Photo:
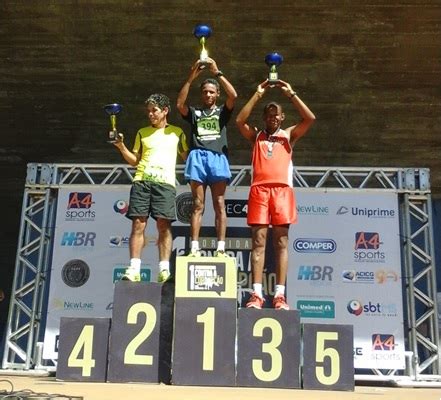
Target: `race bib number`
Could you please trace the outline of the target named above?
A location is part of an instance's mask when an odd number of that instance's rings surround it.
[[[213,116],[211,117],[204,118],[197,121],[197,129],[199,138],[203,141],[214,140],[220,137],[220,133],[219,116]]]

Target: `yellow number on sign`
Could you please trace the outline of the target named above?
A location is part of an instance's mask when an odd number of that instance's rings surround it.
[[[281,325],[277,320],[270,318],[262,318],[256,322],[253,328],[253,337],[262,337],[264,329],[267,328],[271,329],[272,337],[270,343],[262,343],[262,352],[270,354],[271,360],[271,369],[266,372],[263,368],[263,364],[262,360],[252,360],[252,367],[254,375],[260,380],[266,382],[270,382],[279,378],[282,372],[282,356],[278,348],[282,341],[283,337],[283,331]]]
[[[339,380],[340,376],[340,357],[338,352],[335,348],[329,347],[325,348],[325,341],[334,341],[338,340],[338,332],[317,332],[316,341],[316,362],[321,364],[324,363],[325,358],[329,356],[330,362],[330,375],[325,375],[323,366],[316,366],[316,374],[318,381],[324,385],[333,385]]]
[[[214,368],[214,338],[215,308],[213,307],[208,307],[204,313],[197,316],[197,322],[204,324],[203,345],[203,360],[202,369],[205,371],[212,371]]]
[[[93,348],[93,343],[94,325],[85,325],[82,330],[68,358],[68,367],[77,367],[82,368],[82,376],[87,377],[91,377],[91,371],[95,366],[95,359],[92,358]],[[82,349],[83,351],[83,358],[78,358]]]
[[[144,313],[146,320],[144,325],[141,330],[132,340],[127,346],[124,355],[124,363],[127,364],[153,365],[153,355],[143,355],[135,354],[138,348],[150,335],[154,329],[157,319],[156,310],[152,305],[145,303],[136,303],[130,307],[127,317],[127,324],[136,324],[140,313]]]

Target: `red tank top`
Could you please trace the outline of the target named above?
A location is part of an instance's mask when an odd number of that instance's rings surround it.
[[[293,187],[293,177],[292,148],[289,139],[289,134],[280,128],[276,133],[269,135],[263,130],[258,133],[253,147],[252,162],[253,173],[252,186],[263,184],[278,184]]]

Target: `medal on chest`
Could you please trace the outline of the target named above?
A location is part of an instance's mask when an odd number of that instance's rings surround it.
[[[275,142],[271,140],[271,137],[267,143],[267,156],[268,158],[272,158],[273,154],[273,149]]]
[[[265,141],[267,148],[267,155],[266,153],[267,158],[272,158],[273,154],[273,150],[274,146],[277,142],[277,138],[267,133],[266,136],[266,141]]]

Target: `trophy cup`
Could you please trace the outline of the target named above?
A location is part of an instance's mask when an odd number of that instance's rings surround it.
[[[105,106],[104,107],[105,112],[110,116],[111,130],[109,133],[109,138],[108,142],[110,143],[114,143],[120,140],[121,140],[121,136],[118,132],[116,126],[116,115],[121,112],[122,108],[121,104],[116,103],[112,103]]]
[[[281,65],[283,61],[283,57],[278,53],[276,52],[272,52],[274,53],[269,53],[265,58],[265,62],[270,68],[268,79],[270,85],[274,85],[278,83],[278,74],[276,68]]]
[[[201,63],[201,67],[204,68],[204,64],[206,61],[208,57],[208,53],[205,47],[206,39],[211,36],[212,31],[211,27],[207,25],[199,24],[194,28],[193,32],[194,36],[198,39],[201,46],[200,55],[199,59]]]

